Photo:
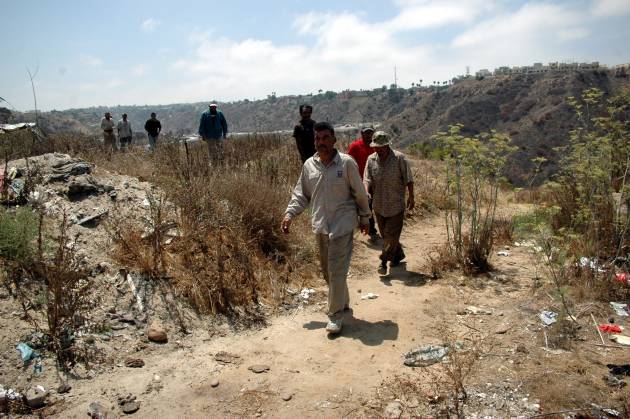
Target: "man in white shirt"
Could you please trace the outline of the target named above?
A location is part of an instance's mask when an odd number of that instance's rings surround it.
[[[368,233],[370,212],[367,193],[363,185],[357,164],[350,155],[339,153],[334,146],[336,140],[333,126],[326,122],[319,122],[314,125],[315,137],[314,141],[317,152],[304,163],[300,177],[294,189],[281,226],[284,232],[288,233],[293,218],[303,212],[310,204],[312,213],[311,223],[318,242],[320,263],[324,278],[328,285],[328,313],[329,321],[326,327],[327,333],[336,334],[341,332],[344,311],[349,308],[349,294],[346,280],[351,258],[353,241],[353,233],[358,224],[364,234]]]
[[[101,121],[101,129],[103,130],[104,144],[107,150],[116,151],[116,139],[114,131],[115,124],[109,112],[106,112],[103,119]]]
[[[127,114],[123,112],[122,116],[122,120],[118,121],[117,128],[120,145],[120,149],[123,150],[125,149],[125,146],[130,146],[132,139],[132,129],[130,123],[127,119]]]

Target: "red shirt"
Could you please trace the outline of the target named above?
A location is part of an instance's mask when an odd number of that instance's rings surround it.
[[[348,149],[348,154],[354,158],[357,163],[362,180],[363,179],[364,171],[366,164],[367,158],[376,151],[373,148],[366,145],[362,138],[360,138],[355,141],[351,143]]]

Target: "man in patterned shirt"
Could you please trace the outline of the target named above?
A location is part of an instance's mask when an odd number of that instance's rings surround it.
[[[329,321],[325,330],[331,334],[341,333],[343,312],[349,308],[349,296],[347,284],[347,277],[352,251],[354,229],[358,226],[365,235],[368,231],[368,220],[370,213],[367,193],[361,181],[357,164],[349,155],[338,152],[334,146],[336,142],[333,126],[325,121],[314,124],[314,144],[317,152],[307,159],[303,166],[300,177],[294,189],[281,225],[283,232],[288,233],[293,218],[311,206],[311,223],[318,243],[320,263],[324,278],[328,285],[328,313]]]
[[[403,225],[405,208],[411,210],[415,205],[412,172],[404,154],[394,150],[390,146],[391,142],[388,134],[382,131],[377,131],[370,146],[375,149],[376,153],[369,156],[366,165],[364,176],[364,183],[367,191],[372,198],[372,206],[379,230],[383,239],[383,248],[380,257],[381,261],[378,270],[379,274],[385,275],[387,271],[387,261],[391,261],[390,266],[396,266],[406,257],[399,241]],[[405,204],[405,189],[407,189],[408,197]]]

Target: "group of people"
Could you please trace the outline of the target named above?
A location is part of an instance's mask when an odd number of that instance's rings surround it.
[[[405,211],[415,207],[412,171],[405,155],[391,148],[391,137],[385,131],[376,131],[370,126],[363,128],[359,139],[350,144],[347,155],[340,152],[335,148],[336,140],[334,128],[329,122],[316,122],[311,119],[313,108],[309,105],[300,105],[299,110],[301,118],[293,133],[303,166],[281,224],[282,230],[288,234],[293,219],[310,206],[312,228],[316,236],[322,273],[328,285],[328,322],[325,330],[331,334],[341,333],[344,314],[349,308],[349,297],[347,278],[352,252],[354,231],[357,226],[363,234],[369,234],[372,242],[376,243],[378,239],[375,223],[382,238],[382,249],[378,269],[378,274],[387,275],[388,266],[397,267],[405,257],[400,241]]]
[[[378,273],[385,276],[388,271],[387,262],[394,268],[406,258],[400,241],[405,211],[413,209],[415,204],[412,172],[405,155],[391,148],[391,136],[383,131],[376,131],[371,125],[361,129],[361,137],[350,144],[347,154],[339,152],[335,147],[336,141],[334,126],[327,122],[315,122],[312,118],[313,107],[305,104],[299,106],[300,120],[292,131],[303,166],[281,224],[282,231],[288,233],[293,219],[310,207],[312,228],[316,235],[321,269],[328,286],[328,315],[327,332],[334,334],[341,333],[344,312],[349,309],[349,296],[347,278],[352,252],[354,231],[357,226],[363,234],[369,234],[372,244],[378,243],[380,231],[382,242]],[[199,136],[207,145],[211,159],[221,155],[228,128],[226,118],[215,103],[211,103],[206,111],[202,113],[199,125]],[[101,122],[105,144],[116,150],[116,138],[113,128],[117,129],[121,150],[131,144],[133,135],[130,123],[125,113],[116,125],[108,111]],[[151,150],[155,149],[162,127],[154,112],[145,124]]]
[[[100,127],[103,131],[104,146],[113,151],[118,149],[116,142],[116,135],[113,130],[116,129],[121,151],[131,146],[133,138],[133,132],[131,124],[126,113],[122,113],[122,119],[116,124],[113,120],[112,116],[110,112],[106,112],[102,118]],[[148,136],[150,150],[154,150],[156,146],[158,138],[162,128],[160,122],[157,118],[156,113],[151,113],[150,118],[146,122],[144,128]]]
[[[215,156],[221,154],[223,147],[223,141],[226,137],[228,132],[228,127],[226,119],[222,112],[218,108],[217,103],[211,103],[208,110],[202,113],[200,120],[198,133],[201,139],[207,144],[210,155]],[[131,124],[126,113],[122,113],[122,119],[116,124],[113,120],[110,112],[106,112],[101,121],[101,127],[105,146],[113,150],[117,150],[115,130],[116,128],[120,145],[120,149],[123,150],[131,145],[133,137],[133,133]],[[161,122],[157,118],[156,112],[152,112],[149,119],[145,122],[144,128],[148,137],[149,150],[154,151],[157,145],[159,135],[162,130]]]

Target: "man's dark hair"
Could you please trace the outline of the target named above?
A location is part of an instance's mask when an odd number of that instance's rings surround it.
[[[334,137],[334,129],[332,125],[328,122],[322,121],[323,122],[318,122],[314,124],[313,129],[318,132],[320,131],[329,130]]]
[[[313,110],[313,106],[308,104],[302,104],[300,105],[299,106],[299,113],[301,114],[306,107],[312,111]]]
[[[154,113],[153,111],[151,114],[151,117],[155,117],[156,115],[155,111]]]

